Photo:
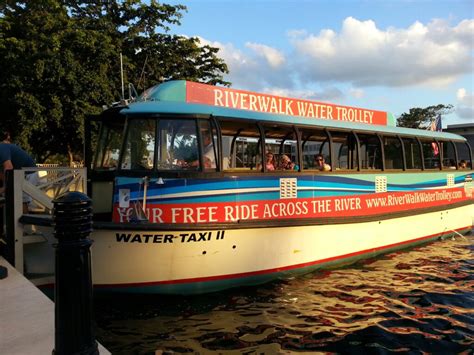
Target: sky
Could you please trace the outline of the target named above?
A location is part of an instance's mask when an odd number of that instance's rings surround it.
[[[172,1],[164,3],[185,5],[188,9],[183,14],[180,26],[172,26],[171,33],[192,37],[199,37],[201,43],[220,48],[218,56],[224,59],[230,71],[224,78],[232,83],[232,88],[290,97],[314,100],[391,112],[395,118],[415,107],[426,107],[439,104],[453,105],[454,112],[443,117],[443,127],[453,124],[474,123],[474,0],[206,0]]]

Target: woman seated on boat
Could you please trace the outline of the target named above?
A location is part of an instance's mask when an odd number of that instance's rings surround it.
[[[314,160],[315,158],[315,166],[317,170],[322,171],[329,171],[331,170],[331,166],[325,162],[324,156],[321,154],[316,154]]]
[[[459,163],[459,169],[467,169],[467,164],[465,160],[461,160]]]
[[[280,164],[279,162],[278,169],[281,170],[298,170],[298,166],[294,163],[291,160],[287,155],[283,154],[280,158]]]
[[[274,157],[272,152],[267,152],[266,155],[265,166],[267,171],[274,171],[275,169],[275,164]]]
[[[276,170],[275,161],[274,156],[272,152],[267,152],[265,155],[265,163],[266,171],[272,171]],[[258,163],[256,166],[256,170],[258,171],[262,171],[262,164]]]

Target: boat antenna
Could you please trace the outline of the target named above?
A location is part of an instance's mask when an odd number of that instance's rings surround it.
[[[137,86],[140,90],[140,85],[143,79],[143,89],[145,89],[145,70],[147,63],[148,57],[148,53],[145,58],[145,59],[140,76]]]
[[[139,96],[137,91],[132,83],[130,83],[128,84],[129,94],[129,98],[131,101],[135,101],[138,97]]]
[[[125,100],[124,93],[124,84],[123,67],[123,61],[122,52],[120,52],[120,60],[121,78],[121,82],[122,96],[122,100]]]

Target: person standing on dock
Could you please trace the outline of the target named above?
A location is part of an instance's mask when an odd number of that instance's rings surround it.
[[[3,185],[0,189],[0,194],[5,193],[5,171],[15,169],[19,169],[32,167],[36,167],[35,160],[25,151],[16,145],[9,142],[9,136],[8,132],[4,132],[0,146],[0,163],[1,167],[0,174],[0,179],[3,183]],[[38,182],[38,173],[35,171],[26,173],[26,180],[36,186]],[[27,204],[31,202],[31,197],[23,193],[24,212],[27,212]]]

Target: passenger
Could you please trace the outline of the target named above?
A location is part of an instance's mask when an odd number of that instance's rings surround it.
[[[10,132],[8,131],[4,131],[2,134],[2,135],[1,139],[3,143],[12,143],[11,138]]]
[[[459,169],[467,169],[467,164],[465,160],[461,160],[459,163]]]
[[[211,134],[206,131],[202,133],[203,141],[203,157],[204,167],[207,169],[216,169],[216,162],[214,149]],[[199,159],[190,162],[182,161],[178,161],[178,165],[188,168],[198,168],[200,164]]]
[[[212,141],[211,133],[207,132],[203,134],[204,144],[204,151],[203,149],[204,162],[205,168],[210,169],[215,169],[216,167],[216,163],[214,147]]]
[[[273,153],[269,152],[266,153],[266,157],[265,166],[267,171],[274,171],[275,169],[275,163]]]
[[[26,152],[15,144],[8,143],[4,143],[6,137],[2,137],[2,142],[0,142],[0,163],[1,167],[0,178],[4,185],[0,188],[0,194],[5,193],[5,171],[9,170],[36,167],[34,159]],[[32,172],[27,172],[25,175],[25,179],[33,185],[38,185],[39,181],[38,173],[36,171]],[[23,212],[28,213],[28,205],[32,200],[30,196],[26,194],[23,194]]]
[[[315,167],[320,171],[329,171],[331,170],[331,166],[325,162],[324,156],[322,154],[319,154],[315,155]]]
[[[279,170],[296,170],[298,169],[297,165],[293,163],[289,157],[287,155],[283,154],[280,158],[280,163],[278,167]]]

